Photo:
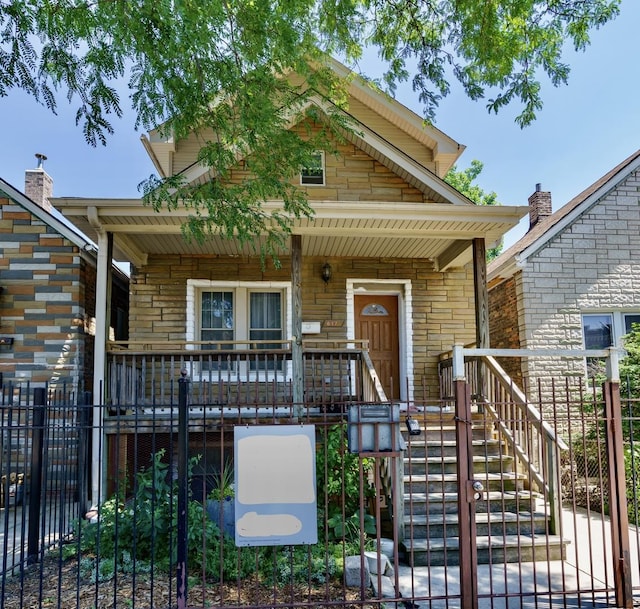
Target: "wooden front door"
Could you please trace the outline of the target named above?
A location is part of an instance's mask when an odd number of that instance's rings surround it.
[[[355,295],[354,301],[355,317],[355,339],[369,340],[369,351],[371,359],[388,398],[399,399],[401,382],[400,375],[399,352],[398,299],[396,295],[365,295]]]

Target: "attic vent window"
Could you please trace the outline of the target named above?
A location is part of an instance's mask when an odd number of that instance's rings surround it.
[[[320,151],[314,153],[308,166],[303,167],[301,171],[301,179],[300,181],[301,185],[316,185],[323,186],[325,183],[324,158],[324,152]]]

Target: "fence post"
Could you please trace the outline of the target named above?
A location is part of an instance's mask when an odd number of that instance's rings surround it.
[[[92,409],[91,406],[92,394],[88,391],[84,391],[81,395],[78,411],[77,425],[78,427],[78,453],[79,457],[78,462],[78,499],[81,515],[84,516],[89,506],[89,486],[90,462],[90,444],[91,434],[90,429]]]
[[[33,564],[38,562],[40,529],[39,531],[42,484],[43,451],[46,393],[44,388],[35,388],[34,393],[34,399],[32,432],[31,469],[28,513],[27,564]]]
[[[557,443],[548,437],[543,435],[544,442],[546,449],[548,495],[549,509],[550,513],[549,528],[550,533],[554,535],[560,534],[561,528],[561,507],[562,503],[559,459]]]
[[[607,450],[609,505],[612,541],[612,552],[616,601],[616,606],[622,608],[629,609],[633,608],[633,596],[630,563],[629,525],[628,520],[625,468],[621,420],[622,414],[621,410],[620,387],[618,382],[607,381],[603,385],[603,392],[605,401],[606,441]]]
[[[178,503],[177,526],[177,556],[176,575],[177,605],[178,609],[186,609],[187,605],[187,543],[188,478],[188,391],[189,383],[186,370],[182,370],[179,383],[178,420]]]
[[[461,609],[477,609],[478,605],[477,586],[477,555],[475,509],[475,493],[473,487],[473,460],[471,398],[470,385],[464,380],[454,380],[455,403],[456,441],[457,449],[458,510]]]

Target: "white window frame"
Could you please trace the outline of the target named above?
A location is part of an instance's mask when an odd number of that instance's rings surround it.
[[[640,316],[640,310],[636,311],[630,310],[602,310],[586,311],[587,310],[581,312],[581,324],[582,344],[586,349],[584,330],[584,318],[588,316],[605,315],[610,315],[612,320],[612,346],[622,348],[622,337],[627,334],[626,328],[625,326],[626,316],[633,315]]]
[[[319,150],[313,154],[320,157],[320,167],[322,174],[322,179],[321,183],[314,181],[309,182],[305,181],[305,177],[304,171],[309,168],[305,167],[301,169],[300,176],[300,185],[307,186],[312,186],[321,187],[326,185],[326,172],[325,155],[324,151]]]
[[[292,340],[291,317],[289,313],[292,309],[292,294],[290,282],[276,281],[230,281],[190,279],[187,282],[186,307],[186,333],[187,349],[194,350],[198,347],[194,343],[199,341],[200,317],[199,307],[200,303],[200,294],[205,291],[234,291],[234,340],[249,340],[249,323],[248,312],[249,292],[260,292],[279,291],[283,293],[283,340]],[[247,366],[243,366],[236,370],[224,372],[225,378],[232,380],[240,380],[255,379],[257,374],[262,379],[270,379],[284,374],[286,379],[291,379],[291,362],[288,362],[285,370],[255,370],[249,371]],[[200,370],[194,370],[195,381],[200,374]]]

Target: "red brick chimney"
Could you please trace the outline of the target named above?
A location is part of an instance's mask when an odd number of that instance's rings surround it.
[[[46,172],[43,167],[43,163],[47,158],[45,155],[38,153],[35,155],[38,160],[38,165],[36,169],[26,170],[25,175],[25,194],[33,201],[48,211],[52,211],[52,206],[49,202],[49,198],[53,196],[53,180]]]
[[[541,191],[541,184],[537,182],[535,192],[528,198],[530,223],[529,230],[530,230],[542,220],[552,214],[552,200],[551,193]]]

